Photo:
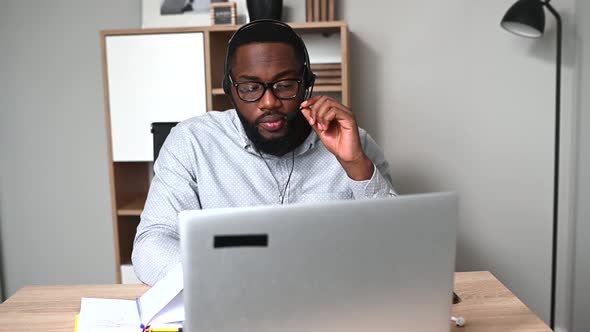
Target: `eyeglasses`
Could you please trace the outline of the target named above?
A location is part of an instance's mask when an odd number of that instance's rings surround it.
[[[299,93],[302,80],[298,79],[285,79],[267,83],[255,81],[237,82],[233,82],[230,75],[230,80],[232,84],[236,89],[239,98],[244,101],[249,102],[255,102],[262,98],[266,91],[266,90],[270,88],[274,96],[279,99],[286,100],[295,98]]]

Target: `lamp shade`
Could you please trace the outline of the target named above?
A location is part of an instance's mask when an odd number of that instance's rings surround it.
[[[534,38],[538,38],[542,36],[545,28],[545,16],[543,6],[545,5],[539,0],[518,0],[507,12],[501,22],[501,26],[508,31],[524,37]]]

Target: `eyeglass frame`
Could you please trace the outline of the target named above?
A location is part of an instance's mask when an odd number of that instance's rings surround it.
[[[240,82],[234,82],[230,73],[229,79],[232,86],[236,89],[236,93],[240,99],[245,102],[256,102],[260,100],[264,96],[266,92],[269,88],[274,97],[281,100],[290,100],[296,98],[300,94],[301,84],[303,83],[303,79],[298,79],[290,78],[282,79],[267,83],[253,80]],[[251,100],[247,100],[241,97],[238,88],[239,84],[244,84],[246,83],[257,83],[263,86],[263,90],[261,95],[257,99]],[[294,96],[285,98],[276,95],[274,89],[274,85],[283,81],[296,81],[298,85],[296,94]]]

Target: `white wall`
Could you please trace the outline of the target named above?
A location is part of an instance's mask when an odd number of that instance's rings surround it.
[[[0,7],[0,189],[0,224],[5,291],[8,296],[24,285],[49,284],[112,283],[115,279],[115,269],[107,161],[105,120],[99,31],[103,29],[124,28],[137,28],[140,24],[140,0],[78,1],[58,0],[38,1],[2,0]]]
[[[576,218],[576,229],[575,254],[574,258],[575,266],[573,278],[572,296],[573,300],[571,313],[572,317],[572,332],[579,332],[590,331],[590,315],[587,314],[590,307],[590,261],[588,257],[590,250],[590,196],[590,72],[590,23],[587,19],[590,15],[590,3],[586,0],[577,0],[576,15],[581,44],[579,48],[579,59],[580,69],[578,73],[579,83],[578,95],[579,99],[578,144],[577,179]]]
[[[490,270],[543,319],[549,321],[550,290],[554,114],[554,69],[555,31],[551,15],[547,17],[547,34],[543,39],[533,40],[517,37],[501,30],[499,22],[514,0],[456,0],[442,1],[420,0],[411,1],[343,0],[339,2],[339,17],[348,21],[351,33],[353,108],[362,123],[382,146],[392,165],[395,188],[402,193],[453,190],[460,192],[461,203],[457,270]],[[568,213],[572,102],[572,26],[573,0],[554,2],[566,21],[565,64],[563,76],[563,133],[562,217],[567,221]]]

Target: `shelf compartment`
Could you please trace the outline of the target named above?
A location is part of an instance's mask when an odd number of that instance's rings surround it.
[[[120,205],[117,210],[117,216],[140,216],[143,210],[145,204],[146,198],[145,196],[140,196],[133,198],[129,201]]]
[[[118,234],[119,262],[131,262],[131,258],[133,247],[133,245],[137,227],[139,224],[139,217],[133,216],[122,216],[118,217],[117,228]]]
[[[118,210],[134,201],[139,197],[147,197],[147,193],[149,188],[151,162],[114,162],[114,177],[116,204],[116,210]]]

